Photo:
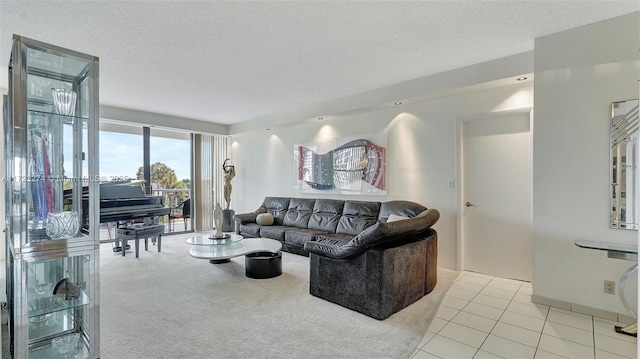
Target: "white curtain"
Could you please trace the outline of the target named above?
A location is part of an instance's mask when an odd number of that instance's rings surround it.
[[[224,207],[224,174],[222,168],[223,162],[227,158],[229,151],[229,142],[227,136],[201,134],[203,135],[198,136],[200,139],[200,162],[197,164],[200,168],[200,184],[198,200],[201,202],[201,209],[202,229],[207,230],[214,228],[213,209],[216,203],[220,203]]]

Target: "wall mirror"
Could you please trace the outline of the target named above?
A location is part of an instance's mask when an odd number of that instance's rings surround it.
[[[610,142],[610,155],[611,203],[611,228],[628,229],[638,230],[639,221],[638,194],[638,156],[639,114],[638,99],[612,103]]]

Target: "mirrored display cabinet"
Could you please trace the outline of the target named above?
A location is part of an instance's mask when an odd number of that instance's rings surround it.
[[[19,36],[14,34],[9,69],[9,88],[4,115],[5,171],[6,275],[10,349],[14,358],[99,358],[99,255],[98,110],[98,58]]]
[[[640,221],[639,198],[637,184],[638,169],[639,161],[638,157],[639,135],[639,100],[630,100],[612,103],[610,137],[610,156],[611,204],[611,228],[628,229],[637,230]]]

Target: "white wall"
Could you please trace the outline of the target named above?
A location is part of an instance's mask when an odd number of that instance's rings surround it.
[[[606,258],[606,252],[582,249],[574,246],[574,241],[579,239],[636,243],[638,232],[609,228],[610,189],[609,170],[609,131],[611,102],[637,98],[640,75],[639,47],[640,13],[629,15],[540,38],[535,41],[535,69],[533,159],[533,241],[534,245],[533,280],[534,295],[620,313],[626,313],[617,297],[603,293],[603,280],[616,280],[633,262]]]
[[[252,212],[260,205],[265,196],[283,196],[314,197],[294,192],[294,171],[293,144],[307,142],[316,139],[387,131],[387,196],[339,196],[348,199],[383,201],[395,199],[411,200],[440,211],[442,216],[434,228],[439,232],[439,265],[448,268],[456,268],[457,189],[449,187],[449,180],[454,179],[457,184],[457,118],[472,115],[532,106],[532,86],[530,82],[495,89],[469,92],[419,103],[363,113],[328,121],[306,123],[291,127],[269,131],[259,130],[232,136],[231,158],[237,166],[232,197],[236,213]],[[322,196],[328,198],[338,198],[330,196]]]

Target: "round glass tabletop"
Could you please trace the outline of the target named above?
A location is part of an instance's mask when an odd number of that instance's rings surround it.
[[[204,234],[191,237],[186,239],[186,243],[193,245],[201,245],[205,246],[216,245],[226,245],[240,241],[244,238],[242,237],[244,236],[233,233],[224,233],[229,237],[221,238],[217,238],[213,237],[214,234]]]

